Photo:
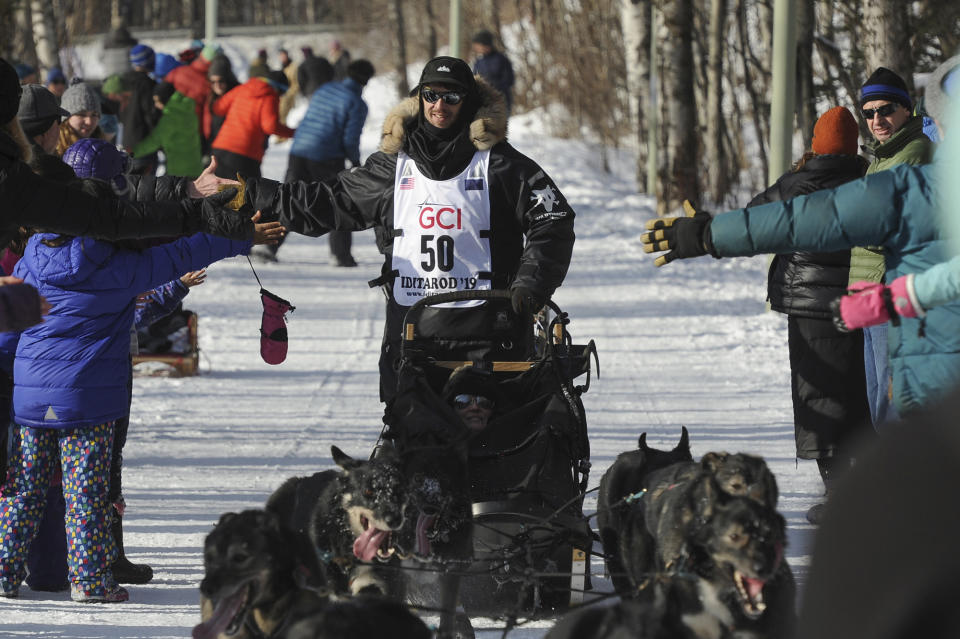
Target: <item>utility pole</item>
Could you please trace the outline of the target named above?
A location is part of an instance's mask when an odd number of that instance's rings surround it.
[[[461,0],[450,0],[450,31],[449,54],[452,57],[461,58],[460,48],[461,36]]]
[[[216,40],[217,36],[218,10],[218,0],[205,0],[205,24],[204,41],[207,43],[212,43]]]
[[[768,184],[772,184],[789,169],[792,161],[792,146],[796,85],[796,0],[774,0],[773,30],[772,89],[770,132],[770,158],[768,170]]]

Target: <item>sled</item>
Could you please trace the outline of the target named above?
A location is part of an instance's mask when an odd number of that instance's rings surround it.
[[[419,449],[427,441],[441,441],[449,430],[451,444],[465,460],[472,525],[472,549],[468,568],[461,570],[460,600],[467,614],[492,617],[552,616],[582,602],[584,592],[590,589],[589,558],[594,540],[582,507],[590,467],[586,417],[580,397],[590,387],[591,361],[597,359],[595,344],[574,345],[567,329],[568,317],[551,301],[535,323],[513,312],[507,291],[481,291],[438,294],[423,299],[409,309],[404,322],[396,398],[388,407],[384,422],[399,451]],[[453,369],[490,376],[499,397],[497,410],[486,430],[470,432],[451,424],[460,417],[439,396]],[[437,304],[482,299],[481,306],[445,308]],[[573,382],[583,375],[586,382],[578,387]],[[413,601],[418,605],[437,605],[429,601]]]
[[[197,374],[199,369],[198,324],[197,315],[191,312],[187,322],[187,347],[180,352],[154,353],[143,353],[132,357],[135,376],[158,376],[181,377],[193,376]]]

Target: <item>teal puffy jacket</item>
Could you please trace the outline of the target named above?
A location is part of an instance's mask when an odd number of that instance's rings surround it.
[[[788,200],[720,214],[713,219],[710,229],[713,246],[719,255],[726,257],[799,251],[833,251],[868,245],[883,246],[886,257],[886,282],[908,273],[918,273],[949,258],[950,254],[938,216],[937,205],[943,187],[939,156],[932,165],[917,166],[901,165],[837,187]],[[960,300],[933,309],[923,318],[901,318],[900,327],[890,326],[889,349],[893,378],[894,402],[902,415],[934,404],[960,385],[960,304]]]

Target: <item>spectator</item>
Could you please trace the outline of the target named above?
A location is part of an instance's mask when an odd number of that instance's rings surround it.
[[[493,35],[490,31],[482,30],[475,34],[472,39],[472,49],[476,57],[473,66],[473,72],[482,77],[490,84],[504,95],[507,107],[508,115],[512,108],[512,90],[515,78],[511,62],[504,54],[495,49]]]
[[[222,50],[219,45],[207,44],[203,48],[199,56],[189,64],[180,66],[168,71],[164,81],[173,84],[176,90],[188,98],[194,100],[198,121],[201,126],[204,122],[204,108],[211,90],[211,85],[207,77],[213,60],[219,55],[222,55]],[[204,129],[199,129],[202,136]]]
[[[309,100],[312,95],[319,87],[333,79],[334,73],[332,66],[327,59],[321,56],[310,56],[300,63],[297,72],[298,83],[300,94]]]
[[[84,82],[80,82],[69,87],[61,98],[61,107],[71,115],[60,124],[59,138],[56,150],[56,155],[60,156],[74,143],[79,139],[91,137],[104,139],[105,135],[99,125],[101,114],[101,104],[99,95],[91,86]]]
[[[151,154],[161,149],[164,153],[167,175],[197,178],[203,172],[202,149],[194,102],[175,90],[171,83],[161,82],[154,89],[154,105],[162,114],[156,126],[147,137],[134,147],[133,152],[134,156]]]
[[[441,395],[462,419],[469,430],[475,433],[486,429],[496,407],[499,394],[496,381],[489,372],[477,369],[468,364],[457,368],[450,374],[441,391]]]
[[[266,77],[270,70],[267,59],[267,53],[266,49],[259,49],[256,57],[250,65],[248,69],[248,78],[261,77]]]
[[[402,319],[411,305],[428,294],[465,289],[511,289],[513,308],[522,315],[536,311],[563,281],[573,248],[573,212],[555,184],[537,164],[511,147],[505,140],[506,126],[502,96],[482,81],[477,82],[464,60],[443,56],[428,61],[410,97],[388,114],[379,151],[369,156],[363,166],[344,171],[328,182],[280,184],[266,179],[247,180],[246,199],[269,219],[280,219],[290,230],[315,237],[333,230],[376,229],[379,249],[385,256],[381,279],[388,299],[381,363],[381,400],[388,401],[396,392],[395,364],[399,354]],[[452,204],[447,213],[425,209],[423,218],[418,204],[428,199]],[[436,223],[451,228],[437,240]],[[443,279],[443,288],[428,288],[423,284]],[[448,218],[451,210],[460,211],[459,224]]]
[[[123,83],[131,93],[130,101],[120,113],[120,119],[123,126],[123,145],[128,154],[153,130],[159,119],[159,114],[153,105],[153,89],[157,85],[151,75],[155,68],[156,55],[153,49],[143,44],[139,44],[131,48],[129,55],[132,69],[123,75]],[[154,175],[160,160],[155,152],[134,158],[130,173],[142,175]]]
[[[33,66],[26,63],[19,63],[14,66],[21,85],[36,84],[38,81],[37,73]]]
[[[52,67],[48,72],[46,78],[46,88],[59,99],[63,94],[67,87],[67,80],[61,69],[58,67]]]
[[[157,53],[154,68],[154,78],[156,82],[163,82],[170,71],[180,66],[183,66],[184,62],[182,62],[173,56],[165,53]]]
[[[238,174],[248,177],[259,177],[261,163],[267,144],[268,136],[274,134],[284,137],[292,137],[295,131],[281,124],[279,118],[279,96],[286,91],[286,76],[280,71],[271,71],[267,77],[252,77],[245,83],[235,88],[216,101],[213,106],[213,113],[226,118],[212,146],[212,152],[217,161],[217,175],[223,178],[233,178]]]
[[[867,147],[875,156],[867,170],[868,175],[902,164],[918,165],[928,163],[932,155],[932,144],[923,131],[922,118],[911,115],[912,102],[903,79],[891,70],[880,66],[871,75],[861,89],[860,103],[863,115],[874,139]],[[864,328],[865,363],[868,397],[874,426],[878,428],[884,423],[898,418],[896,412],[889,403],[888,396],[890,370],[887,346],[887,324]],[[851,254],[850,284],[861,281],[881,282],[885,271],[883,252],[876,247],[856,247]]]
[[[40,232],[30,238],[27,251],[15,270],[50,300],[52,308],[41,332],[33,329],[3,335],[3,352],[15,350],[13,416],[20,429],[12,450],[16,458],[15,493],[4,493],[0,510],[0,595],[16,598],[23,573],[23,560],[39,521],[39,504],[47,489],[58,453],[64,479],[64,494],[70,516],[66,518],[71,597],[74,601],[111,603],[128,600],[129,594],[115,580],[110,566],[118,553],[110,531],[109,471],[115,421],[128,411],[130,328],[133,323],[133,300],[138,294],[218,259],[246,252],[251,244],[197,235],[139,252],[98,240]],[[83,184],[94,197],[112,197],[111,187],[93,179]],[[55,380],[49,377],[50,361],[58,362]]]
[[[279,106],[279,111],[281,122],[287,126],[287,116],[296,103],[297,97],[299,95],[298,72],[298,65],[292,61],[286,49],[281,48],[279,51],[281,70],[287,78],[287,91],[281,96]]]
[[[334,39],[330,44],[329,53],[329,60],[333,67],[334,73],[334,81],[342,81],[348,77],[348,68],[351,61],[351,55],[349,51],[343,48],[342,44],[338,39]]]
[[[320,87],[311,97],[307,111],[297,130],[290,153],[286,178],[286,182],[313,181],[324,181],[332,179],[345,168],[346,160],[356,167],[360,166],[359,140],[367,117],[368,107],[361,97],[363,88],[375,72],[370,61],[361,59],[351,63],[348,73],[349,77],[341,82],[329,82]],[[348,231],[331,230],[328,235],[331,254],[335,265],[343,267],[356,267],[357,263],[351,254],[352,234]],[[275,259],[276,248],[264,246],[264,258]]]
[[[860,439],[871,426],[864,371],[863,332],[839,332],[832,321],[831,302],[845,293],[850,271],[850,251],[799,252],[776,255],[769,269],[768,297],[772,310],[787,314],[788,341],[796,450],[798,459],[815,459],[828,496],[835,481],[853,462],[852,442]],[[795,167],[750,201],[749,207],[790,198],[822,189],[835,187],[863,176],[867,163],[857,155],[859,130],[855,119],[845,107],[838,106],[824,113],[815,124],[811,151],[805,153]],[[806,512],[810,522],[818,525],[824,504],[816,504]]]
[[[61,108],[55,95],[39,84],[24,86],[19,106],[17,117],[24,132],[34,147],[34,157],[45,154],[51,154],[55,151],[59,137],[59,126],[60,118],[70,116],[69,112]],[[59,159],[53,158],[59,163]]]
[[[205,153],[209,153],[211,145],[223,124],[226,116],[216,115],[213,111],[213,106],[216,101],[240,84],[234,74],[229,60],[224,54],[219,54],[210,62],[208,73],[210,88],[206,105],[203,111],[203,125],[204,147]]]

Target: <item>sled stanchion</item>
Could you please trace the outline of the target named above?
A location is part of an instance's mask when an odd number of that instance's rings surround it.
[[[585,552],[578,548],[574,547],[571,565],[570,596],[570,605],[573,606],[581,605],[584,600],[584,590],[586,578],[587,562],[587,556]]]

